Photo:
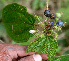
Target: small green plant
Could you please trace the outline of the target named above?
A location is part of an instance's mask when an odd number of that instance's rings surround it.
[[[27,49],[27,52],[31,52],[32,50],[32,52],[45,53],[47,54],[49,60],[51,61],[54,57],[55,53],[56,55],[56,50],[58,47],[57,40],[57,36],[58,36],[56,32],[57,29],[58,31],[61,30],[62,26],[64,26],[63,22],[60,20],[61,15],[62,17],[62,12],[60,13],[55,13],[57,14],[51,13],[50,12],[48,9],[48,4],[49,0],[47,0],[47,10],[44,11],[44,15],[46,16],[46,21],[45,19],[42,23],[41,20],[38,16],[35,16],[36,20],[40,22],[38,23],[43,30],[42,31],[37,29],[38,30],[30,30],[30,33],[34,33],[35,37],[38,37],[35,41],[30,44]]]
[[[41,22],[42,18],[39,18],[41,17],[35,15],[35,16],[32,15],[28,13],[26,7],[23,6],[16,3],[10,4],[6,6],[3,10],[2,15],[4,24],[7,32],[10,38],[14,40],[13,44],[14,42],[14,44],[17,43],[15,44],[26,45],[22,43],[25,42],[27,42],[29,46],[28,47],[26,52],[36,52],[40,54],[42,53],[46,53],[48,57],[48,60],[51,61],[65,61],[66,58],[67,61],[69,60],[69,58],[68,60],[69,55],[62,56],[58,57],[54,57],[56,53],[56,51],[58,47],[57,40],[57,36],[58,36],[56,32],[57,29],[58,31],[61,30],[62,26],[64,26],[65,22],[64,24],[60,19],[60,18],[62,15],[62,13],[55,13],[57,14],[53,13],[50,13],[49,9],[48,11],[48,4],[49,0],[47,0],[47,8],[44,12],[45,17],[46,15],[46,20],[42,21]],[[42,30],[36,29],[36,30],[34,29],[35,21],[38,21],[38,25],[40,26]],[[28,41],[36,37],[37,37],[35,40],[35,41],[29,43]],[[65,59],[64,58],[65,56]]]

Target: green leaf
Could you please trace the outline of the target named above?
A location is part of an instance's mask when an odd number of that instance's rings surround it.
[[[32,36],[32,38],[31,36],[27,42],[19,43],[18,43],[14,41],[12,41],[12,44],[24,45],[29,45],[31,43],[31,39],[35,38],[35,36]]]
[[[69,61],[69,54],[65,55],[59,56],[58,57],[54,57],[51,61]]]
[[[56,49],[58,48],[57,41],[52,38],[54,37],[51,36],[47,36],[42,38],[40,37],[38,38],[28,46],[27,51],[28,52],[33,52],[42,53],[46,53],[48,57],[48,58],[50,61],[53,57],[54,59],[54,55],[56,54]]]
[[[3,9],[2,14],[2,16],[5,27],[9,37],[17,43],[26,42],[28,41],[29,37],[32,37],[33,35],[29,33],[29,30],[33,30],[34,28],[35,19],[34,16],[28,13],[26,7],[23,6],[16,3],[13,3],[8,5]]]

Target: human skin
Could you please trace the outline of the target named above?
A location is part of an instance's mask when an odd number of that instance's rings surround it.
[[[43,60],[41,59],[46,60],[49,58],[44,54],[40,54],[42,55],[37,54],[34,52],[32,52],[26,53],[26,50],[28,46],[26,45],[22,45],[24,46],[20,45],[8,44],[0,44],[0,61],[41,61]]]

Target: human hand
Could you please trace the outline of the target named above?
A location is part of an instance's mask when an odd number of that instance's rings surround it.
[[[42,61],[42,59],[47,60],[48,59],[46,55],[44,54],[38,55],[40,54],[35,54],[35,52],[32,52],[26,53],[27,46],[23,45],[25,46],[18,45],[8,44],[0,44],[0,61]]]

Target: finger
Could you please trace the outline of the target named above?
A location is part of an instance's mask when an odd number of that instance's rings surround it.
[[[31,52],[27,53],[26,51],[28,46],[24,45],[24,46],[19,45],[15,45],[15,50],[16,48],[17,55],[21,57],[29,55],[32,55],[36,52]]]
[[[15,45],[11,44],[3,44],[4,46],[4,48],[5,46],[7,51],[8,49],[8,53],[12,59],[15,58],[19,57],[17,56],[21,57],[34,54],[34,52],[32,52],[26,53],[26,50],[28,46]]]
[[[28,56],[20,59],[19,61],[42,61],[42,57],[41,56],[37,54],[37,55]]]
[[[5,49],[8,49],[8,52],[11,58],[14,59],[12,58],[17,58],[19,55],[21,57],[34,54],[35,52],[26,53],[27,46],[16,45],[12,44],[1,44],[3,45],[0,44],[1,46],[8,47]],[[45,54],[41,54],[42,58],[42,59],[47,60],[48,59],[46,55]]]
[[[48,58],[46,55],[46,54],[41,53],[41,56],[43,60],[47,60]]]

